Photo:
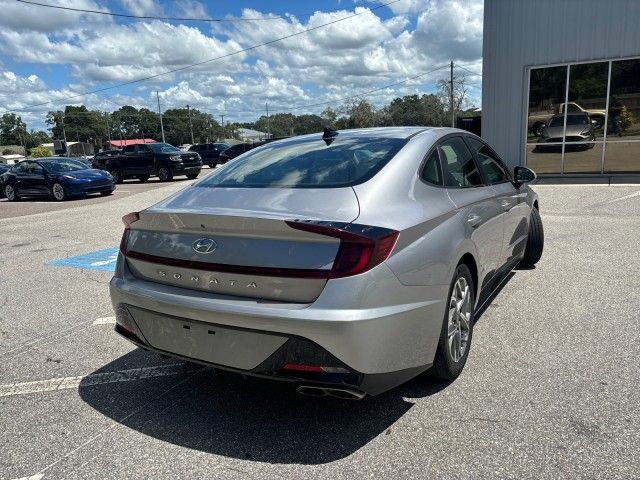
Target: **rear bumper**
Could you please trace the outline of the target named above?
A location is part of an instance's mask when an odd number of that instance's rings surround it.
[[[444,315],[444,302],[447,286],[429,287],[403,287],[384,264],[371,271],[366,278],[352,277],[329,282],[318,299],[313,304],[296,304],[259,301],[245,298],[210,294],[141,280],[132,275],[121,257],[116,274],[110,284],[111,299],[116,312],[126,309],[140,329],[143,339],[127,338],[149,349],[239,372],[290,381],[327,383],[327,378],[312,379],[282,374],[279,369],[283,366],[272,359],[283,358],[282,349],[299,353],[285,357],[294,364],[312,361],[306,356],[319,357],[343,367],[350,373],[347,380],[341,377],[330,382],[353,386],[366,393],[376,394],[401,383],[425,370],[432,364]],[[375,295],[375,299],[391,305],[375,304],[374,297],[369,298],[366,291],[373,285],[385,291]],[[201,342],[208,334],[225,343],[212,344],[208,352]],[[165,337],[188,336],[167,343],[158,332],[163,332]],[[405,302],[394,304],[388,300],[394,297]],[[181,322],[186,322],[191,327],[183,332]],[[307,346],[301,349],[292,348],[292,344]],[[207,326],[217,333],[209,334]],[[224,333],[216,337],[221,328]]]

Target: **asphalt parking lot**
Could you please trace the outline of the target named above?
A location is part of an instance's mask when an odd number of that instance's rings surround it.
[[[421,377],[380,396],[354,402],[298,396],[291,387],[198,368],[137,349],[114,333],[108,292],[109,262],[84,268],[54,265],[48,262],[116,247],[120,241],[122,214],[148,206],[189,183],[181,182],[148,186],[102,201],[81,201],[66,203],[63,210],[0,219],[0,478],[68,479],[107,478],[640,478],[640,255],[640,185],[537,185],[546,236],[545,254],[535,270],[517,270],[478,320],[467,368],[454,383],[442,383]]]

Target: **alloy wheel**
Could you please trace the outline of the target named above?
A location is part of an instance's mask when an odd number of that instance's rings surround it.
[[[454,362],[458,362],[464,355],[468,347],[469,339],[472,307],[470,287],[465,277],[459,277],[454,286],[449,303],[447,344],[449,356]]]
[[[5,197],[6,195],[8,201],[14,201],[16,197],[15,191],[12,186],[8,185],[5,188]]]
[[[52,188],[52,193],[55,199],[59,201],[65,200],[64,199],[65,195],[64,188],[59,183],[55,183]]]

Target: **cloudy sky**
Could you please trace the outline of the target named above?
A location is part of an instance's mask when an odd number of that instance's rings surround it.
[[[225,19],[223,23],[183,20],[138,19],[77,12],[26,4],[16,0],[0,0],[0,114],[10,110],[21,115],[30,128],[43,129],[45,112],[71,104],[86,104],[89,108],[111,111],[125,104],[156,109],[155,90],[159,90],[163,109],[190,105],[216,115],[225,113],[225,121],[250,121],[263,114],[267,101],[271,112],[320,113],[330,101],[337,107],[347,98],[380,89],[364,97],[378,107],[398,96],[435,91],[437,80],[447,78],[449,59],[465,67],[455,73],[468,75],[470,103],[480,105],[480,77],[469,72],[481,73],[483,0],[399,0],[387,5],[391,0],[292,0],[224,0],[208,1],[186,0],[33,0],[39,3],[139,16]],[[241,53],[233,53],[309,29],[314,30]],[[115,86],[100,92],[65,101],[66,97]],[[155,78],[122,86],[117,86],[151,76]],[[355,14],[359,15],[325,26],[321,26]],[[396,82],[405,83],[381,89]]]

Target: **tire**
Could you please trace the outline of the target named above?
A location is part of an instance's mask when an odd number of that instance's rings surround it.
[[[57,182],[52,185],[51,190],[52,195],[55,200],[60,202],[66,200],[68,196],[64,188],[60,183]]]
[[[475,315],[474,309],[475,303],[475,294],[473,278],[469,269],[465,264],[460,264],[456,269],[447,295],[447,306],[444,317],[440,336],[433,366],[429,371],[430,375],[437,378],[449,380],[457,378],[462,371],[466,363],[471,345]]]
[[[519,267],[530,268],[534,266],[540,259],[543,253],[544,241],[544,235],[542,221],[538,209],[534,207],[531,212],[529,227],[528,237],[523,258],[519,264]]]
[[[4,193],[8,201],[18,201],[21,199],[20,198],[13,186],[7,184],[4,188]]]
[[[144,183],[148,181],[149,177],[149,175],[140,175],[136,177],[142,183]]]
[[[542,133],[542,130],[546,127],[546,123],[544,122],[537,122],[533,125],[532,129],[532,133],[537,137],[540,137]]]
[[[172,180],[173,176],[170,169],[167,167],[160,167],[158,170],[158,176],[160,181],[163,182],[168,182]]]
[[[109,196],[113,194],[113,190],[111,191],[100,192],[100,195],[103,196]]]
[[[591,119],[595,122],[594,127],[595,130],[598,130],[603,128],[605,122],[603,117],[597,116],[595,116]]]
[[[119,169],[107,169],[108,173],[113,177],[115,183],[118,184],[122,184],[124,179],[122,174]]]
[[[187,178],[191,180],[196,179],[198,176],[200,172],[196,173],[198,174],[190,174],[186,175]]]

